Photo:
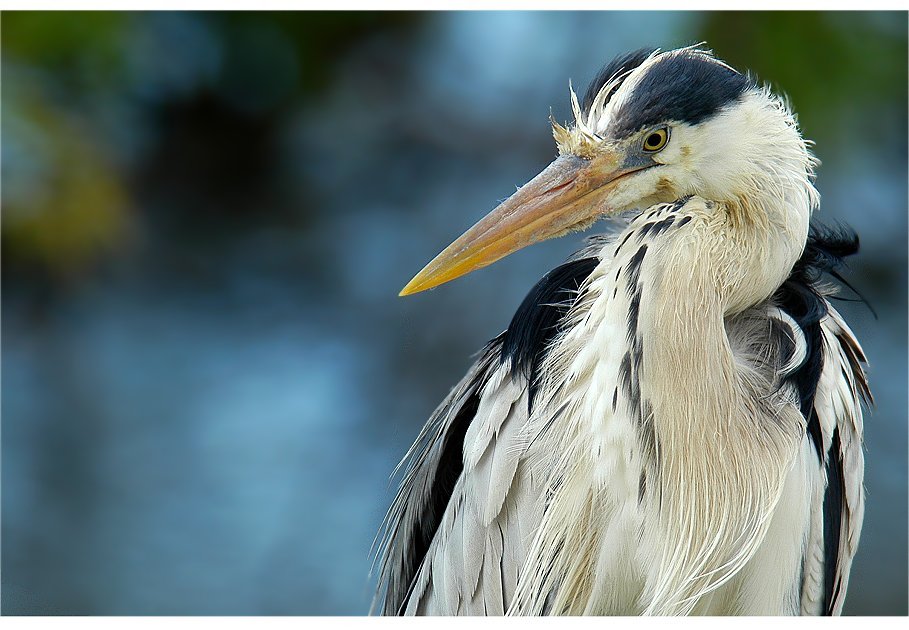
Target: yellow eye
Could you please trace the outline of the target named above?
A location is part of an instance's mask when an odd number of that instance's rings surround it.
[[[651,131],[645,138],[643,145],[643,150],[647,152],[656,152],[664,148],[668,142],[669,138],[668,129],[664,127]]]

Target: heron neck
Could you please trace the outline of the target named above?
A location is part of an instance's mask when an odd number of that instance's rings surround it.
[[[762,213],[763,219],[758,221],[743,213],[743,208],[727,207],[693,197],[678,211],[690,220],[649,239],[636,288],[640,304],[639,325],[643,366],[640,386],[653,400],[655,415],[665,407],[666,414],[690,416],[690,423],[726,423],[739,403],[735,359],[730,348],[724,320],[768,299],[788,276],[804,245],[808,225],[778,229],[772,214]]]
[[[638,326],[641,357],[637,375],[640,394],[642,431],[652,431],[653,453],[649,467],[660,493],[660,512],[654,515],[653,541],[661,547],[657,559],[663,566],[646,586],[652,600],[650,612],[677,613],[688,611],[680,603],[685,597],[709,591],[724,579],[724,574],[703,575],[699,566],[739,566],[751,556],[781,489],[791,451],[798,445],[798,425],[781,421],[757,423],[763,417],[731,349],[724,320],[768,298],[790,272],[796,250],[787,233],[779,234],[736,214],[735,209],[719,208],[710,202],[686,203],[693,217],[688,226],[652,239],[640,271],[641,306]]]
[[[637,506],[645,512],[633,528],[640,541],[634,561],[644,580],[644,612],[663,615],[690,613],[696,601],[741,567],[754,552],[780,491],[790,453],[805,432],[782,415],[769,421],[754,411],[756,397],[748,397],[723,325],[727,317],[767,297],[792,265],[785,255],[767,256],[776,236],[764,238],[750,223],[703,199],[695,198],[646,210],[601,255],[601,261],[581,291],[556,344],[541,367],[540,402],[528,428],[541,469],[548,467],[553,496],[537,542],[543,564],[565,563],[552,574],[575,577],[585,585],[594,566],[577,561],[587,557],[592,529],[613,523],[606,517],[615,506]],[[588,486],[594,505],[577,501],[578,489]],[[556,599],[553,610],[574,610],[571,604]],[[715,573],[706,572],[704,567],[722,567]]]

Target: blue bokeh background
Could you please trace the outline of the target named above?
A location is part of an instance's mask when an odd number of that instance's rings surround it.
[[[583,235],[541,244],[435,291],[400,300],[396,292],[427,260],[554,157],[547,116],[569,120],[567,79],[582,87],[612,55],[646,45],[671,47],[705,40],[725,59],[787,92],[820,159],[821,221],[846,221],[859,232],[864,248],[847,275],[876,308],[877,320],[859,303],[840,304],[869,355],[877,406],[866,418],[868,500],[865,528],[846,610],[854,614],[907,614],[906,238],[907,234],[907,21],[905,13],[242,13],[25,13],[5,13],[2,25],[2,605],[4,614],[365,614],[371,597],[370,546],[393,492],[388,476],[435,405],[465,371],[475,350],[501,330],[533,282],[580,246]]]

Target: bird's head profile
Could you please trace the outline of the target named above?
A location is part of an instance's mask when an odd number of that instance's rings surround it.
[[[803,244],[810,213],[817,204],[817,193],[812,184],[815,162],[785,101],[747,75],[740,73],[698,45],[669,51],[642,49],[616,58],[596,76],[582,100],[570,89],[574,122],[565,126],[551,120],[559,155],[551,164],[445,249],[404,287],[401,296],[429,289],[492,263],[528,245],[588,227],[599,218],[695,195],[714,201],[735,220],[792,231]]]

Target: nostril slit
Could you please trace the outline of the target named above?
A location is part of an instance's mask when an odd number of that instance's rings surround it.
[[[565,188],[572,184],[573,180],[566,182],[553,187],[546,190],[544,194],[548,194],[556,192]]]

